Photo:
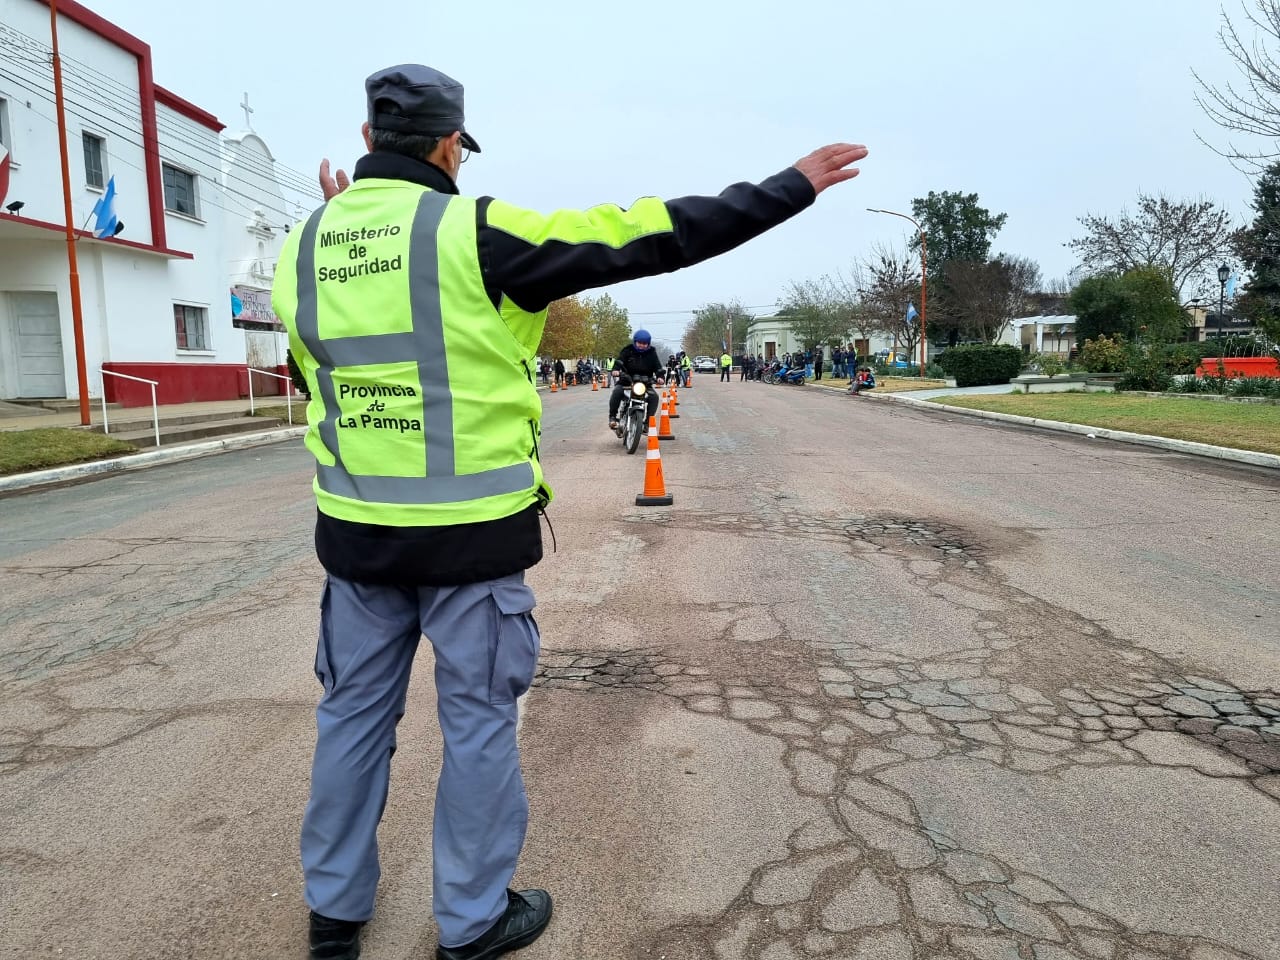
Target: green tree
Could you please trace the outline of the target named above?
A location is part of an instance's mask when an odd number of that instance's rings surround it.
[[[980,205],[977,193],[939,192],[930,191],[926,198],[917,198],[912,201],[913,214],[920,223],[927,241],[927,257],[930,282],[941,276],[947,263],[955,260],[982,262],[988,260],[992,243],[1007,220],[1006,213],[995,214]],[[919,251],[920,241],[918,235],[910,241],[912,250]]]
[[[592,343],[590,352],[593,357],[600,358],[614,357],[629,341],[631,331],[628,311],[616,303],[609,294],[605,293],[595,298],[584,297],[582,301],[588,312],[588,323]]]
[[[549,308],[547,320],[538,352],[540,356],[562,359],[589,356],[593,343],[589,320],[588,307],[575,297],[569,297],[552,303]]]
[[[1233,239],[1233,251],[1243,262],[1250,276],[1242,293],[1237,301],[1236,308],[1260,327],[1272,343],[1280,346],[1280,161],[1268,167],[1260,176],[1255,186],[1253,205],[1255,216],[1251,224],[1237,233]]]
[[[1186,315],[1179,304],[1173,283],[1166,271],[1157,267],[1139,267],[1120,274],[1108,273],[1086,278],[1071,292],[1069,305],[1076,318],[1077,345],[1097,336],[1120,337],[1131,342],[1142,340],[1172,342],[1182,339],[1187,325]]]
[[[973,283],[966,284],[970,292],[963,295],[951,290],[948,271],[957,278],[963,274],[972,281],[976,268],[949,268],[950,263],[984,264],[988,262],[993,241],[1007,220],[1006,213],[995,214],[980,204],[977,193],[931,192],[925,197],[912,200],[912,210],[925,233],[930,305],[927,318],[931,341],[944,339],[953,346],[960,338],[974,336],[984,340],[984,335],[970,330],[966,327],[965,304],[970,302]],[[918,235],[910,240],[911,249],[919,251],[921,240]]]
[[[852,316],[847,304],[830,281],[825,279],[793,282],[781,301],[779,316],[788,318],[788,325],[803,347],[810,349],[835,341],[845,341],[852,327]]]
[[[713,303],[705,305],[694,312],[694,317],[687,326],[682,339],[682,347],[689,355],[707,355],[717,357],[724,351],[723,342],[731,339],[731,353],[737,355],[745,349],[748,327],[754,318],[737,300],[726,303]]]

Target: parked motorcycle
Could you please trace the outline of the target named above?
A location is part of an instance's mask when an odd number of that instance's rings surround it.
[[[797,385],[803,385],[806,381],[804,367],[788,368],[785,364],[777,363],[765,373],[765,381],[769,383],[781,383]]]

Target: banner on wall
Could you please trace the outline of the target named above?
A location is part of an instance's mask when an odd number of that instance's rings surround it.
[[[239,286],[231,288],[231,307],[234,326],[247,329],[284,331],[285,327],[272,310],[270,291]]]

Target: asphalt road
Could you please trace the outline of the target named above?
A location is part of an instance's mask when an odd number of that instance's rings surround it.
[[[526,958],[817,960],[1236,960],[1280,959],[1280,476],[1147,450],[926,413],[809,388],[719,383],[707,375],[686,391],[662,460],[674,508],[635,508],[644,466],[605,431],[605,395],[579,389],[546,397],[544,456],[558,495],[551,512],[559,549],[531,573],[545,645],[539,681],[525,702],[522,745],[533,814],[518,882],[552,889],[558,916]],[[0,501],[0,958],[304,958],[305,928],[297,845],[319,686],[311,672],[322,575],[311,549],[310,463],[293,442]],[[429,819],[440,752],[428,662],[415,672],[382,832],[383,882],[364,957],[381,960],[431,956]]]

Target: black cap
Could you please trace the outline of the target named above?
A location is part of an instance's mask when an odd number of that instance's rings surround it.
[[[464,90],[461,84],[435,69],[420,64],[403,64],[384,69],[370,76],[366,81],[369,123],[375,129],[440,137],[460,131],[463,146],[477,154],[481,149],[464,127]]]

